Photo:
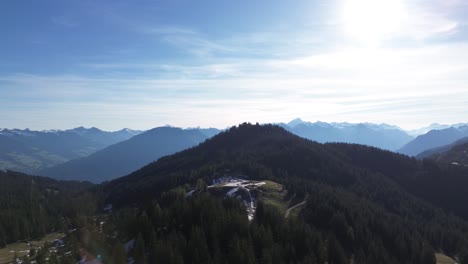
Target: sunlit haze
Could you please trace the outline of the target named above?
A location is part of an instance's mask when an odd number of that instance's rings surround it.
[[[408,13],[404,4],[403,0],[346,0],[343,6],[343,23],[347,32],[352,36],[364,41],[372,42],[377,44],[385,38],[401,30],[405,25]]]
[[[0,3],[0,125],[5,128],[58,129],[83,126],[114,130],[125,127],[144,129],[168,124],[184,127],[202,126],[222,128],[244,122],[285,122],[298,117],[309,121],[390,123],[410,130],[436,122],[446,124],[467,122],[468,90],[468,2],[461,0],[412,0],[250,1],[188,0],[166,1],[109,1],[82,0],[78,1],[25,1],[19,0]]]

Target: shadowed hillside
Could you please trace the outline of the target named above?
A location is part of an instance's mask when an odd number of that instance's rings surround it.
[[[208,227],[219,224],[210,209],[214,206],[224,214],[229,207],[222,209],[206,195],[196,196],[185,202],[187,195],[179,189],[174,194],[171,190],[185,186],[187,193],[193,188],[200,188],[223,175],[236,174],[245,175],[251,180],[263,181],[270,180],[283,185],[289,195],[299,201],[306,198],[302,209],[291,221],[303,230],[314,230],[309,235],[317,238],[315,245],[293,253],[284,243],[292,240],[282,236],[291,227],[279,211],[259,201],[253,222],[252,231],[261,226],[267,227],[274,235],[274,240],[282,250],[278,258],[301,260],[311,259],[328,259],[329,263],[347,263],[353,259],[359,263],[435,263],[435,251],[443,252],[452,257],[462,257],[467,244],[468,224],[462,219],[449,214],[454,213],[466,219],[468,215],[465,205],[468,201],[462,186],[466,186],[466,169],[450,167],[427,161],[421,161],[387,151],[361,145],[343,144],[321,144],[298,137],[277,126],[243,124],[218,135],[196,147],[165,157],[129,175],[104,184],[100,192],[106,200],[117,207],[144,204],[156,200],[161,203],[161,210],[170,215],[174,208],[185,211],[183,219],[174,215],[176,223],[166,222],[170,229],[189,239],[190,233],[184,226],[198,226],[206,236],[224,238],[223,234]],[[200,246],[207,242],[207,259],[215,258],[216,254],[209,249],[215,245],[209,240],[199,239]],[[329,255],[315,251],[318,245],[328,246]],[[135,236],[145,230],[135,227],[132,232]],[[225,250],[226,243],[221,243],[221,254],[229,254]],[[253,250],[255,256],[261,257],[262,251]],[[245,243],[257,243],[244,236]],[[162,236],[161,243],[172,243]],[[239,228],[247,228],[248,223],[239,224]],[[203,204],[209,204],[208,208],[199,208]],[[150,210],[144,215],[151,215]],[[198,216],[205,220],[200,222]]]
[[[66,163],[47,169],[40,171],[41,175],[49,176],[60,179],[87,180],[93,182],[101,182],[119,177],[127,174],[163,156],[171,154],[199,144],[208,138],[206,135],[195,129],[191,130],[184,130],[179,128],[165,127],[161,127],[150,130],[125,141],[115,144],[88,156],[80,159],[70,161]]]

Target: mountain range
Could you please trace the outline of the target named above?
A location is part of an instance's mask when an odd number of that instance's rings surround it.
[[[0,172],[0,202],[0,241],[14,241],[44,234],[66,224],[71,231],[64,240],[66,245],[63,249],[57,248],[54,254],[63,259],[80,246],[99,253],[103,260],[112,263],[125,263],[129,258],[138,263],[249,263],[333,263],[339,264],[358,263],[390,263],[435,264],[437,255],[445,254],[463,264],[468,260],[468,196],[466,192],[468,168],[427,159],[420,160],[379,148],[347,143],[320,143],[300,137],[277,125],[254,125],[245,123],[228,129],[209,138],[199,130],[166,127],[153,129],[110,147],[124,146],[120,149],[136,156],[144,149],[164,150],[164,146],[177,144],[186,149],[160,158],[125,176],[96,185],[87,183],[63,182],[41,177],[32,177],[13,172]],[[154,140],[154,135],[161,140],[153,145],[130,148],[129,141],[144,144]],[[102,166],[117,166],[124,159],[112,163],[102,160]],[[184,143],[198,145],[186,148],[180,137],[192,139]],[[29,196],[24,194],[24,188],[32,190]],[[106,204],[106,215],[100,210]],[[86,223],[87,234],[80,223]],[[14,202],[17,196],[20,202]]]
[[[361,145],[338,143],[322,144],[298,137],[278,126],[242,124],[217,135],[196,147],[160,159],[128,175],[103,184],[100,189],[100,194],[107,203],[112,203],[115,208],[125,208],[132,205],[146,204],[151,200],[158,201],[156,207],[142,210],[141,215],[171,215],[170,220],[152,220],[154,230],[164,225],[172,232],[179,232],[189,240],[191,232],[184,233],[188,226],[202,229],[203,236],[190,246],[198,250],[209,249],[205,259],[215,258],[217,254],[228,254],[232,237],[226,236],[231,229],[223,229],[227,214],[221,208],[214,212],[209,211],[214,202],[203,193],[204,186],[221,178],[240,175],[245,179],[261,182],[273,182],[285,186],[277,192],[285,191],[285,202],[292,197],[302,201],[296,221],[286,221],[278,212],[282,205],[275,201],[268,206],[259,201],[252,225],[235,222],[236,230],[245,230],[246,244],[254,244],[252,253],[259,258],[265,254],[260,243],[260,250],[256,250],[257,240],[249,240],[260,226],[273,234],[274,241],[280,245],[276,249],[279,259],[294,260],[298,263],[315,263],[308,261],[299,262],[309,253],[313,255],[312,259],[324,257],[330,263],[437,263],[433,252],[442,252],[465,263],[463,252],[468,228],[468,211],[466,207],[468,196],[464,190],[468,183],[466,176],[468,169],[426,160],[422,161],[388,151]],[[309,237],[320,237],[314,244],[302,241],[299,234],[313,230]],[[145,227],[134,226],[127,230],[137,237],[152,225],[147,223]],[[315,250],[328,241],[328,247],[325,255]],[[174,250],[190,259],[191,254],[182,247]],[[210,237],[216,237],[227,243],[212,244]],[[211,250],[215,244],[221,246],[220,253]],[[161,243],[171,243],[171,238],[162,237]],[[294,245],[291,252],[287,245]],[[151,240],[143,235],[143,241]],[[296,235],[294,227],[300,229]],[[249,253],[237,253],[241,256]]]
[[[424,127],[418,129],[410,130],[405,131],[410,135],[416,137],[427,133],[428,132],[432,130],[439,130],[446,129],[452,127],[458,128],[459,127],[468,125],[467,123],[462,123],[454,124],[448,125],[450,124],[444,124],[434,123]]]
[[[150,130],[130,139],[108,147],[86,157],[69,161],[59,165],[36,172],[40,175],[50,176],[61,179],[73,179],[88,180],[94,182],[100,182],[113,179],[127,174],[150,162],[158,159],[163,156],[171,154],[196,145],[220,132],[220,130],[212,128],[208,129],[197,128],[184,130],[179,128],[163,127]],[[323,123],[308,123],[297,119],[283,125],[286,129],[297,135],[320,142],[342,142],[366,144],[384,148],[397,148],[390,145],[401,146],[412,138],[396,127],[387,125],[336,123],[331,124]]]
[[[34,173],[42,169],[63,163],[70,160],[86,156],[96,151],[121,141],[126,140],[142,132],[126,129],[114,132],[106,132],[93,127],[88,129],[81,127],[63,131],[52,130],[50,131],[32,131],[28,129],[23,130],[15,129],[6,129],[0,130],[0,169],[10,169],[30,173]]]
[[[108,132],[93,128],[78,127],[74,129],[67,130],[33,131],[29,130],[7,129],[0,130],[0,169],[7,169],[40,175],[50,176],[60,179],[73,179],[100,182],[113,179],[127,174],[150,162],[198,144],[222,131],[215,128],[202,128],[184,129],[169,127],[156,128],[148,131],[137,131],[128,129],[112,132]],[[295,135],[322,143],[337,142],[361,144],[398,152],[411,156],[415,156],[430,149],[450,144],[464,136],[468,136],[468,126],[459,124],[452,127],[439,130],[432,130],[425,134],[414,138],[405,131],[396,126],[384,124],[358,123],[360,124],[344,123],[307,122],[300,119],[296,119],[286,123],[277,124]],[[446,125],[431,125],[430,128],[440,128]]]
[[[419,136],[398,150],[398,152],[411,156],[415,156],[428,150],[446,145],[453,143],[461,138],[468,137],[468,127],[466,124],[465,126],[451,127],[445,129],[439,130],[432,130],[425,134]]]
[[[353,143],[367,145],[389,150],[396,150],[412,140],[414,138],[398,127],[385,124],[381,124],[361,123],[357,124],[345,123],[305,122],[300,119],[296,119],[286,124],[282,124],[281,126],[296,135],[322,143],[329,142],[336,142]]]
[[[218,131],[211,129],[183,129],[171,127],[161,127],[146,131],[129,139],[110,146],[100,150],[86,157],[75,159],[53,167],[44,169],[38,172],[39,175],[49,176],[60,179],[74,179],[85,180],[93,182],[100,182],[126,175],[135,170],[163,156],[171,154],[194,146],[202,142]]]

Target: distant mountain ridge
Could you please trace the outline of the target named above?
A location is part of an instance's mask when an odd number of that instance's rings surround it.
[[[461,123],[449,125],[450,124],[444,124],[434,123],[428,126],[413,130],[409,130],[407,131],[409,135],[416,136],[416,137],[427,133],[432,130],[441,130],[446,129],[451,127],[455,127],[456,128],[468,125],[468,123]]]
[[[415,156],[424,152],[428,150],[444,146],[453,143],[461,138],[468,137],[468,126],[466,125],[464,126],[452,127],[440,130],[432,130],[425,134],[417,137],[417,138],[410,142],[397,151],[410,156]]]
[[[19,171],[27,173],[32,173],[38,170],[49,167],[74,159],[86,156],[96,151],[116,143],[130,138],[139,133],[141,131],[124,130],[113,132],[108,132],[100,130],[96,128],[86,128],[80,127],[75,129],[65,130],[35,131],[27,129],[4,129],[0,130],[0,169],[7,169]]]
[[[9,169],[29,173],[40,173],[47,176],[48,168],[55,167],[70,161],[78,164],[79,162],[73,160],[85,158],[98,151],[131,138],[142,133],[143,131],[127,129],[111,132],[103,131],[94,127],[88,128],[78,127],[73,129],[63,130],[34,131],[27,129],[0,129],[0,169]],[[462,130],[465,124],[455,124],[441,130],[432,130],[426,135],[422,135],[415,139],[411,134],[417,133],[413,131],[406,131],[397,126],[386,124],[335,122],[328,123],[324,122],[308,122],[298,118],[286,123],[279,123],[278,125],[298,136],[322,143],[333,142],[353,143],[371,146],[387,150],[396,151],[412,156],[416,155],[423,151],[436,147],[452,143],[464,135],[452,135],[446,131]],[[199,128],[192,128],[199,131],[205,138],[211,138],[223,130],[213,128]],[[430,128],[442,128],[450,125],[433,124],[421,129],[418,133]],[[429,139],[426,144],[423,139],[433,134],[440,134],[440,140]],[[148,162],[160,158],[159,154],[152,157],[145,157],[144,160]],[[149,145],[141,144],[141,150],[145,150]],[[107,179],[124,175],[111,173],[112,177]],[[109,152],[108,160],[113,155]],[[77,173],[82,167],[77,167]],[[121,172],[128,172],[128,170],[121,170]]]
[[[358,123],[356,124],[344,122],[342,123],[310,122],[306,122],[300,119],[295,119],[286,124],[281,124],[279,125],[296,135],[322,143],[331,142],[336,142],[351,143],[367,145],[389,150],[396,150],[408,143],[414,138],[398,127],[386,124]]]
[[[93,182],[100,182],[126,175],[135,170],[159,158],[194,146],[204,141],[218,130],[196,129],[184,129],[172,127],[158,127],[135,136],[128,140],[117,143],[94,153],[86,157],[69,161],[59,165],[39,171],[38,174],[61,179],[87,180]]]
[[[43,169],[37,172],[41,175],[54,177],[60,179],[88,180],[94,182],[101,182],[123,176],[163,156],[171,154],[199,144],[205,140],[212,137],[222,131],[214,128],[203,128],[183,129],[169,126],[165,126],[147,131],[130,139],[108,147],[88,156],[66,162],[50,168]],[[403,144],[412,139],[398,127],[385,124],[379,125],[375,124],[327,123],[321,122],[311,123],[297,119],[281,126],[292,133],[305,138],[320,142],[338,142],[355,143],[390,149]],[[187,132],[197,133],[196,137]]]

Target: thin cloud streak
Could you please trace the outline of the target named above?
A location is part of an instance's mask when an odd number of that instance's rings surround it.
[[[116,15],[102,20],[113,20],[113,24],[121,27],[146,45],[122,46],[109,51],[110,57],[92,53],[89,59],[83,55],[77,57],[74,70],[45,74],[12,73],[0,76],[1,123],[22,128],[29,115],[44,123],[34,121],[29,125],[45,129],[60,126],[92,125],[108,129],[116,129],[126,126],[142,129],[169,123],[180,126],[211,126],[224,127],[245,121],[276,122],[301,117],[310,120],[370,122],[385,122],[413,128],[435,122],[449,123],[466,122],[468,95],[468,43],[450,38],[459,33],[466,19],[455,16],[453,10],[467,4],[458,0],[444,1],[434,0],[427,4],[413,0],[407,1],[410,15],[404,27],[374,47],[368,47],[341,35],[342,21],[332,16],[322,23],[313,21],[310,27],[237,32],[231,35],[210,35],[200,27],[169,24],[139,23],[138,17],[132,19]],[[157,47],[175,53],[174,57],[151,57],[152,44],[165,44]],[[51,19],[54,24],[67,26],[65,16]],[[122,51],[132,55],[119,57]]]

